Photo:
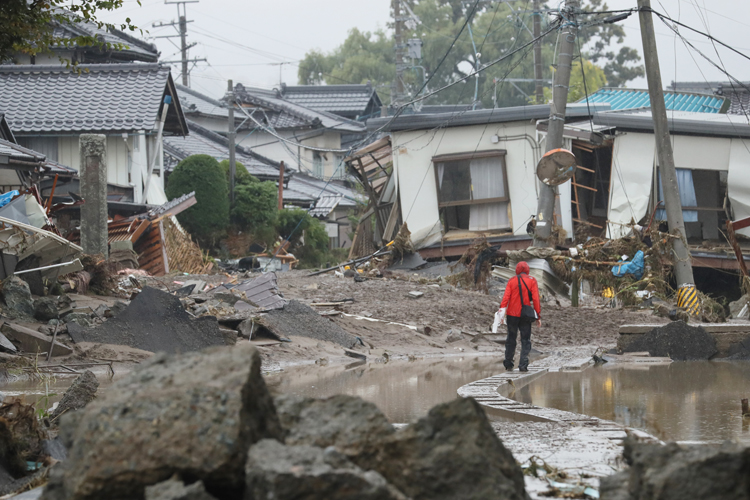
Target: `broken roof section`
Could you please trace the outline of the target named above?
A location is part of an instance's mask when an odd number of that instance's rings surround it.
[[[234,88],[237,101],[251,114],[255,109],[254,117],[260,124],[278,129],[294,129],[305,128],[316,129],[323,128],[340,132],[361,133],[365,131],[364,124],[334,114],[326,111],[316,110],[284,99],[280,91],[246,87],[238,83]]]
[[[191,135],[183,137],[164,137],[164,162],[166,170],[170,171],[181,161],[190,156],[198,154],[204,154],[214,157],[220,162],[229,158],[229,148],[227,138],[215,132],[209,130],[191,121],[186,122]],[[235,149],[235,160],[245,166],[249,173],[261,180],[276,180],[279,176],[278,163],[254,152],[247,148],[237,145]]]
[[[124,47],[117,49],[100,48],[93,46],[82,46],[78,45],[68,46],[61,44],[52,47],[53,52],[68,52],[72,49],[78,54],[77,61],[85,63],[121,61],[129,62],[133,61],[150,62],[158,62],[159,52],[155,45],[139,39],[124,32],[116,29],[110,30],[99,28],[97,24],[92,22],[60,23],[55,22],[52,35],[56,39],[60,39],[69,41],[76,37],[85,36],[96,37],[100,42],[115,45],[120,45]]]
[[[325,196],[321,196],[309,212],[312,217],[327,219],[329,216],[344,199],[343,195],[327,195]]]
[[[290,102],[318,111],[324,111],[348,118],[362,120],[374,115],[379,115],[382,103],[376,91],[369,82],[365,84],[329,85],[317,85],[289,86],[282,83],[280,91],[281,97]]]
[[[283,308],[287,302],[280,293],[278,287],[278,279],[276,273],[270,272],[262,275],[256,278],[247,280],[237,285],[225,284],[219,286],[211,290],[209,294],[224,293],[237,293],[243,295],[243,301],[245,299],[260,309],[270,310]]]
[[[186,135],[188,130],[169,68],[158,64],[99,64],[78,66],[81,72],[61,66],[27,65],[0,65],[0,106],[15,133],[118,133],[138,130],[155,131],[165,96],[171,96],[173,105],[169,106],[164,131],[164,135]]]
[[[665,103],[667,110],[683,111],[703,113],[726,113],[730,104],[729,99],[721,96],[688,92],[673,92],[664,92]],[[603,88],[587,97],[589,103],[609,103],[612,110],[618,110],[642,108],[650,108],[650,97],[647,90],[640,90],[620,88]],[[578,103],[585,103],[587,99],[583,98]]]

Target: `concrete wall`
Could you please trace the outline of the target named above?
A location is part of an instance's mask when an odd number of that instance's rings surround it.
[[[393,155],[399,189],[402,215],[412,234],[412,241],[420,248],[440,241],[442,229],[439,217],[436,182],[432,158],[437,155],[490,150],[507,150],[505,160],[510,196],[510,217],[514,235],[525,235],[528,221],[537,208],[537,178],[535,172],[539,154],[534,121],[520,121],[508,123],[448,128],[435,131],[427,130],[396,132],[392,134]],[[493,143],[492,138],[496,134],[500,142]]]

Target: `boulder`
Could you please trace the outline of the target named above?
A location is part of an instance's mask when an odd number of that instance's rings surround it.
[[[368,470],[373,468],[379,447],[383,440],[394,434],[395,430],[377,406],[358,397],[343,395],[338,395],[323,399],[313,399],[290,395],[277,397],[275,403],[281,424],[285,431],[285,442],[289,445],[309,445],[324,448],[333,446],[361,468]]]
[[[213,496],[206,492],[203,482],[199,481],[187,486],[182,481],[175,479],[171,479],[145,488],[145,500],[217,500]]]
[[[641,352],[648,351],[652,357],[670,357],[674,360],[680,361],[687,360],[708,360],[718,352],[715,339],[701,327],[689,326],[682,321],[675,321],[664,326],[655,328],[629,344],[623,351],[628,352]]]
[[[246,466],[246,483],[245,500],[390,500],[406,500],[405,496],[390,486],[382,476],[374,471],[364,471],[350,462],[332,447],[324,449],[312,446],[288,446],[273,440],[262,440],[250,449]]]
[[[51,297],[40,297],[34,301],[34,318],[40,321],[47,322],[58,317],[57,300]]]
[[[43,500],[143,499],[146,487],[167,480],[175,474],[193,480],[201,480],[211,494],[220,498],[240,498],[244,485],[244,468],[247,451],[252,444],[264,438],[282,439],[282,432],[272,401],[260,372],[261,363],[258,351],[248,343],[231,348],[216,347],[180,355],[157,354],[141,365],[81,411],[62,417],[60,436],[65,445],[70,444],[68,460],[52,469],[49,482],[42,496]]]
[[[478,500],[525,500],[529,498],[525,490],[523,473],[510,451],[506,449],[492,428],[480,405],[472,398],[460,398],[451,402],[439,405],[431,409],[428,415],[386,439],[382,446],[375,469],[383,475],[388,482],[415,500],[451,500],[455,499]]]
[[[8,311],[15,316],[25,316],[30,317],[34,315],[34,305],[28,284],[17,276],[13,275],[5,279],[2,283],[2,293],[3,299],[8,307]]]
[[[463,338],[461,330],[457,329],[450,329],[447,336],[445,340],[447,343],[451,343],[463,340]]]
[[[55,409],[50,416],[50,421],[56,423],[60,416],[65,413],[82,409],[94,399],[99,386],[99,382],[94,374],[91,371],[87,370],[77,378],[66,391]]]
[[[643,500],[679,500],[691,498],[706,500],[750,500],[750,447],[728,442],[721,445],[680,445],[673,443],[665,445],[637,443],[626,439],[624,456],[630,465],[627,475],[621,474],[602,480],[601,500],[620,500],[624,498]],[[628,491],[630,496],[624,496],[624,491]]]
[[[90,313],[77,312],[73,312],[68,314],[64,317],[64,323],[74,323],[81,327],[88,328],[93,326],[92,318]]]

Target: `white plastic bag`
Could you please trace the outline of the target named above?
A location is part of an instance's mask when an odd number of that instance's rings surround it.
[[[499,326],[505,323],[505,317],[507,308],[502,308],[495,313],[495,318],[492,327],[492,333],[497,333]]]

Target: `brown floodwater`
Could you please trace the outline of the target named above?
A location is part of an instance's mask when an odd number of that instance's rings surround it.
[[[750,397],[750,362],[722,362],[693,361],[689,362],[676,362],[666,365],[625,365],[607,364],[576,373],[554,373],[546,375],[517,391],[512,398],[535,405],[586,414],[644,430],[664,440],[721,442],[729,439],[750,444],[750,420],[741,416],[741,399]]]
[[[426,415],[433,406],[458,398],[456,389],[470,382],[491,376],[503,370],[501,357],[478,357],[474,356],[420,360],[412,362],[402,361],[392,361],[388,363],[370,363],[348,369],[342,366],[325,367],[311,366],[292,368],[265,378],[273,393],[288,393],[311,397],[326,397],[338,394],[358,396],[377,405],[392,423],[408,423]]]

